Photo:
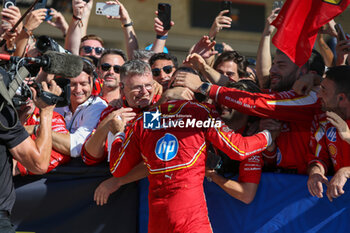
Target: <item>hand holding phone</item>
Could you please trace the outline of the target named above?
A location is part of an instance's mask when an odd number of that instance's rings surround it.
[[[101,15],[112,16],[116,17],[119,16],[120,6],[116,4],[108,4],[99,2],[97,3],[96,4],[96,15]]]
[[[282,9],[283,5],[283,1],[277,0],[273,2],[272,10],[278,9],[276,8]],[[276,14],[280,13],[278,12],[280,11],[276,11]]]
[[[46,15],[44,21],[51,21],[53,17],[50,13],[52,12],[51,9],[47,9]]]
[[[338,37],[338,42],[340,41],[347,40],[347,37],[341,25],[339,24],[335,24],[335,26],[334,27],[337,32],[338,36],[337,39]],[[345,49],[342,51],[348,52],[350,51],[349,49]]]
[[[231,11],[232,7],[232,2],[230,1],[222,1],[221,4],[221,11],[226,10],[230,11],[222,15],[224,16],[231,17],[232,13]]]
[[[337,24],[334,26],[337,32],[338,36],[338,40],[340,41],[345,40],[347,39],[342,27],[340,24]]]
[[[16,0],[3,0],[3,8],[9,8],[11,6],[16,6]]]
[[[159,20],[163,23],[163,26],[164,30],[170,30],[171,26],[171,5],[167,3],[159,3],[158,6],[158,16]]]

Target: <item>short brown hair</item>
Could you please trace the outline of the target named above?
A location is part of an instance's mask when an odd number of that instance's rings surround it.
[[[81,43],[87,40],[96,40],[100,42],[103,48],[104,46],[104,42],[102,38],[96,35],[92,34],[88,35],[87,35],[81,38]]]

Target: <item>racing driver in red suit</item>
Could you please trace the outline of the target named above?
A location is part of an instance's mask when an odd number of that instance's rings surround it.
[[[207,146],[209,142],[232,158],[239,161],[261,152],[273,141],[269,131],[264,131],[249,137],[244,137],[234,132],[219,119],[217,113],[211,105],[187,101],[170,101],[161,105],[154,112],[147,112],[137,117],[125,135],[119,133],[112,145],[110,164],[111,173],[116,177],[122,177],[143,160],[147,166],[149,174],[148,178],[150,183],[149,190],[149,221],[148,232],[172,232],[179,232],[183,233],[190,232],[208,233],[212,231],[208,217],[208,213],[203,188],[203,182],[205,174],[205,164],[207,153]]]

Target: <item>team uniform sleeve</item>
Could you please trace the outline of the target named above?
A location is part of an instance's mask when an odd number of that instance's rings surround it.
[[[138,127],[139,123],[135,125],[130,127],[127,131],[125,135],[122,133],[116,135],[116,139],[113,141],[110,153],[110,170],[113,176],[117,177],[121,177],[125,175],[133,168],[142,161],[140,146],[140,141],[138,133],[139,132]]]
[[[222,151],[232,159],[236,160],[241,161],[253,155],[259,154],[269,146],[272,142],[272,140],[270,132],[266,130],[261,132],[254,135],[245,137],[240,134],[236,133],[227,126],[215,113],[211,113],[208,117],[214,117],[217,123],[214,127],[209,128],[206,133],[206,138],[216,147]]]
[[[81,156],[83,161],[86,165],[91,166],[101,163],[101,162],[106,161],[107,155],[108,154],[107,147],[107,139],[104,147],[104,149],[103,147],[104,152],[102,157],[98,158],[95,157],[88,153],[88,152],[85,148],[85,144],[94,133],[95,129],[87,138],[84,143],[81,150]]]
[[[232,88],[222,87],[213,84],[210,91],[209,96],[218,103],[237,110],[245,114],[252,115],[252,114],[261,117],[278,119],[284,121],[312,121],[314,114],[318,113],[320,106],[316,93],[312,91],[309,95],[303,96],[298,95],[293,91],[282,92],[271,94],[252,93]]]
[[[317,163],[324,167],[324,168],[327,174],[328,167],[332,165],[330,158],[330,157],[326,143],[326,136],[325,129],[323,123],[324,122],[319,122],[315,119],[312,124],[310,135],[310,143],[309,152],[307,153],[307,157],[308,165],[310,165],[314,163]]]
[[[239,175],[238,180],[239,182],[259,184],[261,176],[262,169],[263,163],[262,157],[260,152],[260,154],[252,156],[240,162],[239,169]]]
[[[117,109],[111,106],[107,106],[102,112],[98,123],[96,127],[92,132],[86,139],[82,147],[81,154],[82,159],[85,164],[91,166],[98,164],[106,160],[108,153],[107,147],[108,143],[108,141],[106,138],[104,149],[103,147],[104,152],[102,157],[98,158],[95,157],[88,153],[89,152],[85,149],[85,145],[86,143],[93,134],[95,133],[96,129],[101,122],[112,112]]]

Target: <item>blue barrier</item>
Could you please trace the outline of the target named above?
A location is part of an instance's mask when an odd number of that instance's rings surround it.
[[[210,183],[205,180],[204,187],[208,206],[209,216],[214,233],[224,233],[281,232],[291,233],[300,232],[305,232],[309,233],[316,232],[350,232],[350,185],[345,185],[345,194],[331,202],[326,197],[319,199],[310,195],[307,188],[307,176],[297,175],[265,173],[261,176],[261,180],[257,194],[254,200],[251,204],[247,205],[231,197],[218,186],[214,183]],[[148,209],[147,197],[148,193],[148,181],[145,179],[139,183],[140,190],[139,229],[139,233],[147,233]]]

